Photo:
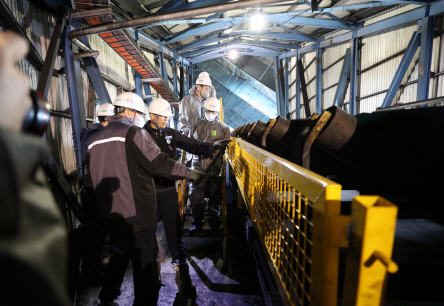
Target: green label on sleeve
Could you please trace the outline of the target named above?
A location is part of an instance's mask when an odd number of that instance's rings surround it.
[[[216,136],[217,130],[212,130],[211,135],[212,136]]]

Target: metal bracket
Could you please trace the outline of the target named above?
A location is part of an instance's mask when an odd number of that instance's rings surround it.
[[[78,59],[82,58],[91,57],[97,58],[99,55],[99,51],[89,51],[91,52],[87,52],[73,53],[74,58],[78,60]]]

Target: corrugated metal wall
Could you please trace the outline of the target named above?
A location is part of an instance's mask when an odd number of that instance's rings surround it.
[[[18,24],[19,24],[38,53],[44,61],[46,55],[55,22],[54,16],[38,8],[32,3],[26,0],[3,0],[9,7]],[[111,49],[98,35],[93,35],[88,37],[92,47],[100,52],[97,61],[101,72],[123,86],[130,89],[134,88],[134,77],[133,72],[126,62]],[[51,124],[53,143],[51,150],[57,162],[63,171],[68,174],[76,169],[75,162],[75,157],[73,145],[71,119],[60,117],[51,117]],[[60,111],[64,111],[69,108],[69,103],[67,89],[66,80],[64,75],[52,76],[51,84],[48,95],[48,101],[52,110]],[[83,89],[85,101],[78,101],[84,103],[87,111],[86,118],[94,118],[95,100],[95,94],[85,71],[82,71]],[[31,88],[36,89],[40,73],[26,58],[19,61],[19,66],[20,70],[30,77]],[[110,95],[112,102],[116,97],[122,90],[112,84],[105,81],[106,87]],[[63,59],[58,56],[54,69],[58,70],[64,66]]]
[[[358,113],[375,111],[377,107],[380,107],[401,60],[403,53],[362,73],[358,74],[358,98],[357,105]],[[388,32],[362,38],[361,42],[360,71],[368,68],[406,48],[414,31],[418,30],[416,22],[412,25],[407,26]],[[323,49],[322,65],[323,69],[322,79],[323,97],[322,109],[332,106],[337,87],[332,85],[338,83],[343,61],[338,62],[327,70],[324,69],[345,55],[346,49],[351,46],[349,42]],[[419,48],[401,83],[413,82],[400,88],[394,102],[409,102],[416,101],[418,72],[417,63],[419,56]],[[316,68],[314,62],[305,72],[306,83],[313,79],[307,88],[311,111],[315,112]],[[444,70],[443,50],[440,37],[434,39],[432,62],[432,71],[438,73]],[[419,6],[413,5],[404,5],[366,20],[365,26],[408,11]],[[444,95],[442,88],[443,76],[439,76],[431,79],[429,98],[440,96]],[[304,69],[315,56],[315,51],[304,55],[302,60]],[[292,112],[292,118],[296,118],[296,96],[290,102],[290,112]],[[326,40],[345,33],[348,31],[337,31],[325,37]],[[297,91],[295,85],[290,88],[289,96],[293,97]],[[290,74],[289,83],[291,84],[296,76],[296,69]],[[305,118],[305,113],[302,106],[299,118]],[[349,90],[347,90],[345,104],[349,102]],[[291,67],[296,64],[295,58],[291,58]],[[443,62],[440,68],[439,60]],[[303,102],[301,94],[301,104]]]

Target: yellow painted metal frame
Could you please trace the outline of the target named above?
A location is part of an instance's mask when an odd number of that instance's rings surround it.
[[[350,241],[350,248],[347,259],[344,291],[343,306],[347,306],[384,305],[383,294],[384,290],[384,286],[387,280],[387,273],[396,273],[399,267],[391,259],[396,223],[397,212],[398,208],[385,199],[375,196],[356,196],[352,204],[352,219],[350,229],[351,234]]]
[[[351,223],[353,237],[347,263],[346,286],[344,293],[344,306],[359,305],[380,305],[383,298],[385,273],[398,270],[391,258],[397,207],[380,197],[355,197],[352,216],[341,215],[341,185],[237,138],[233,138],[227,154],[238,184],[238,199],[239,206],[245,205],[254,224],[282,297],[286,297],[285,304],[290,305],[337,306],[339,248],[350,246],[347,237],[347,225]]]
[[[275,278],[280,287],[281,295],[287,298],[287,305],[336,305],[338,284],[339,247],[347,246],[346,233],[346,226],[350,221],[350,216],[340,216],[340,206],[341,186],[308,170],[237,138],[233,138],[228,151],[229,160],[234,171],[240,192],[268,257]]]

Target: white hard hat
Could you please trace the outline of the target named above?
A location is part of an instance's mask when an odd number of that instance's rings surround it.
[[[145,114],[144,102],[143,101],[141,97],[134,93],[130,92],[126,92],[117,96],[117,97],[114,103],[115,106],[120,106],[138,111],[139,112]]]
[[[159,98],[157,98],[150,102],[148,109],[149,113],[156,114],[161,116],[168,117],[174,116],[174,115],[171,111],[171,106],[169,102],[168,103],[165,99]]]
[[[106,103],[104,104],[103,104],[99,107],[97,112],[97,116],[113,116],[114,114],[114,105],[112,104]]]
[[[210,77],[208,73],[209,72],[204,72],[206,71],[202,72],[199,74],[199,78],[202,77],[208,77],[209,78]]]
[[[205,101],[204,106],[204,107],[206,110],[218,112],[220,111],[220,101],[215,97],[210,97]]]
[[[196,81],[196,85],[203,85],[212,86],[212,83],[210,78],[207,72],[207,75],[205,75],[199,76],[197,80]]]

